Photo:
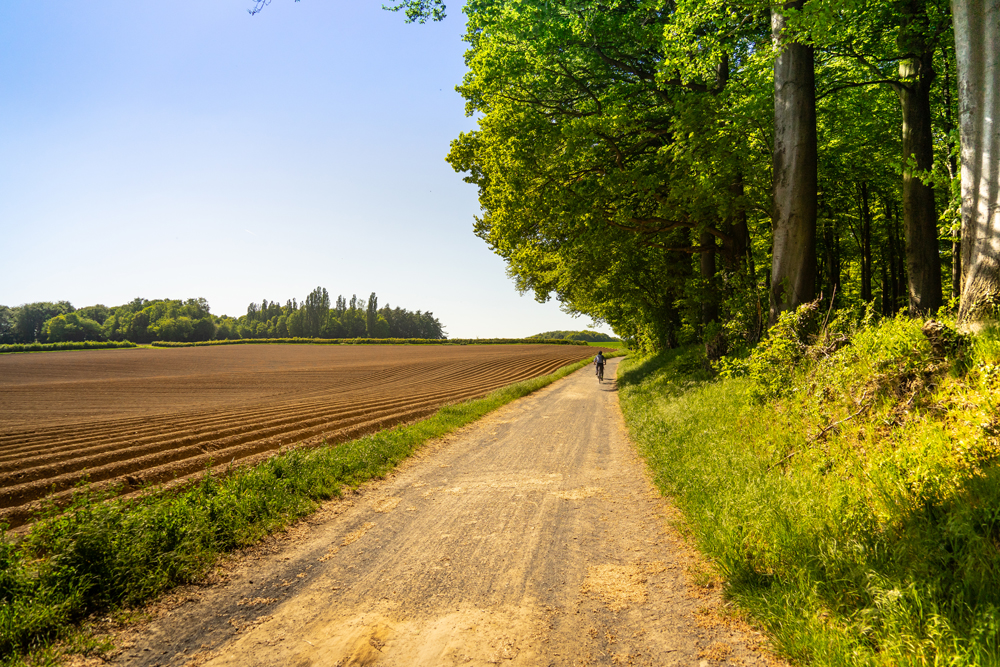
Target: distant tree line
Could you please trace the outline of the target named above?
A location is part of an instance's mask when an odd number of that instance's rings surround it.
[[[150,343],[155,341],[190,342],[221,340],[276,338],[407,338],[446,339],[444,328],[432,312],[412,311],[387,305],[380,309],[374,291],[367,300],[353,296],[349,301],[339,295],[333,304],[326,289],[318,286],[300,303],[294,298],[282,305],[276,301],[249,304],[246,314],[237,318],[212,315],[207,301],[203,298],[180,300],[137,298],[126,304],[111,308],[102,304],[76,309],[68,301],[28,303],[13,307],[0,305],[0,344],[15,344],[96,341],[130,341],[134,343]]]
[[[555,339],[559,339],[589,342],[618,342],[618,340],[610,335],[595,331],[588,330],[582,331],[552,331],[540,333],[532,336],[530,338],[546,340]]]
[[[246,315],[224,324],[232,331],[234,327],[238,336],[219,335],[219,339],[230,338],[275,338],[298,337],[323,338],[402,338],[443,339],[447,337],[439,320],[431,312],[411,311],[399,307],[393,308],[387,304],[379,309],[377,296],[373,291],[366,301],[354,295],[348,300],[339,295],[333,303],[326,288],[316,287],[300,305],[293,298],[282,305],[276,301],[249,304]]]

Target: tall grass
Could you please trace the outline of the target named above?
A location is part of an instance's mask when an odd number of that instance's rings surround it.
[[[21,541],[8,534],[0,535],[0,661],[16,665],[32,652],[44,651],[53,641],[68,634],[74,624],[89,613],[139,604],[174,586],[201,578],[220,554],[248,545],[314,511],[322,501],[338,496],[342,490],[382,476],[426,442],[473,421],[510,402],[543,387],[589,363],[586,359],[549,375],[507,386],[476,400],[445,406],[429,419],[374,434],[336,446],[289,450],[254,467],[238,469],[221,479],[207,474],[199,485],[173,493],[155,493],[139,499],[105,499],[82,490],[69,510],[50,510]]]
[[[798,663],[824,665],[953,665],[1000,664],[1000,411],[1000,334],[989,328],[949,356],[934,355],[917,322],[899,318],[853,331],[849,342],[839,349],[804,346],[782,392],[753,374],[712,380],[696,350],[687,350],[626,362],[619,383],[623,412],[660,488],[682,507],[700,547],[713,559],[727,583],[727,591],[768,628],[779,651]]]

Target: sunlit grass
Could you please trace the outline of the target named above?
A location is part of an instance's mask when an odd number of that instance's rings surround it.
[[[995,329],[987,329],[953,358],[935,358],[920,332],[921,323],[897,317],[857,332],[852,343],[837,351],[801,361],[792,375],[789,395],[760,403],[754,377],[711,379],[693,349],[625,362],[618,380],[626,420],[662,491],[671,496],[683,511],[698,542],[727,582],[727,592],[768,627],[778,651],[797,662],[825,665],[1000,664],[1000,456],[997,359],[1000,346]]]
[[[609,341],[605,342],[588,342],[587,345],[595,347],[598,347],[614,349],[625,351],[627,349],[625,343],[621,341]]]

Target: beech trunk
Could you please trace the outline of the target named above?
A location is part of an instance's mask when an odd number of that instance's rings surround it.
[[[864,302],[869,302],[873,299],[872,278],[872,256],[871,239],[872,219],[867,182],[863,181],[860,187],[860,229],[861,271],[861,297]]]
[[[962,221],[961,237],[962,285],[959,317],[961,321],[977,320],[991,312],[1000,298],[1000,89],[1000,0],[952,0],[959,88],[959,121],[961,141]]]
[[[773,210],[772,214],[773,236],[772,263],[770,286],[770,321],[775,323],[780,313],[813,299],[815,291],[817,191],[817,142],[813,48],[786,39],[783,8],[801,9],[803,1],[798,0],[771,9],[772,38],[778,51],[774,66],[774,86]]]
[[[925,314],[937,310],[942,304],[941,268],[938,247],[937,216],[933,188],[920,179],[919,172],[930,171],[933,163],[933,141],[930,104],[930,81],[925,84],[917,82],[898,88],[902,108],[903,122],[902,142],[904,163],[903,180],[903,214],[910,311],[915,314]],[[900,69],[918,67],[921,59],[913,59],[900,65]]]
[[[704,250],[700,253],[700,272],[705,290],[702,303],[702,324],[706,325],[718,319],[718,303],[719,299],[718,288],[716,284],[716,243],[715,236],[707,231],[702,231],[700,238],[700,244]]]
[[[750,237],[745,206],[742,203],[744,195],[744,184],[742,174],[737,174],[729,188],[730,194],[734,200],[741,202],[726,219],[723,229],[726,235],[722,243],[722,247],[719,253],[722,257],[724,268],[731,273],[737,273],[743,270],[747,270],[750,276],[754,275],[754,267],[750,244]]]

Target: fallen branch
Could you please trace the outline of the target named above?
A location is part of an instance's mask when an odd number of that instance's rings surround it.
[[[768,472],[785,462],[797,454],[810,448],[811,444],[817,441],[832,429],[852,419],[868,408],[870,404],[863,404],[857,411],[844,418],[825,427],[812,438],[807,441],[805,448],[793,451],[769,467]]]

